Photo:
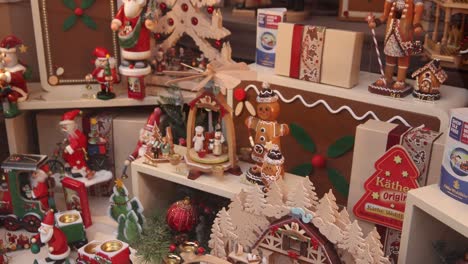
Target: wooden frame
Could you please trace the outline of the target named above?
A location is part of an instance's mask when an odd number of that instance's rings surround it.
[[[371,11],[378,18],[382,13],[384,6],[384,2],[387,0],[340,0],[338,18],[342,20],[353,21],[360,21],[365,22],[365,19]],[[347,12],[347,15],[344,14]]]
[[[63,87],[81,85],[86,83],[85,75],[93,70],[93,66],[90,62],[93,50],[96,46],[100,46],[108,48],[111,54],[118,62],[118,47],[116,34],[112,33],[109,26],[110,22],[116,11],[116,0],[97,1],[89,8],[84,10],[97,23],[97,30],[88,29],[79,18],[74,26],[67,31],[62,31],[62,25],[65,19],[74,12],[66,7],[61,1],[45,0],[31,0],[33,18],[41,81],[42,86],[45,90],[50,91],[52,87]],[[59,66],[65,70],[63,75],[57,77],[56,70]]]
[[[64,200],[68,211],[69,210],[75,210],[79,211],[83,220],[83,225],[87,228],[92,225],[91,214],[89,207],[88,199],[87,190],[84,183],[69,177],[65,177],[62,181],[62,185],[64,193]],[[78,199],[78,205],[69,202],[75,194]]]

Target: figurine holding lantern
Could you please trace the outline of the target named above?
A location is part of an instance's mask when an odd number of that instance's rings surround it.
[[[382,17],[376,19],[371,15],[367,18],[370,29],[371,28],[375,38],[375,33],[374,28],[386,22],[386,27],[384,43],[384,52],[386,56],[386,61],[385,70],[381,64],[381,73],[383,76],[378,80],[369,86],[369,91],[373,93],[398,97],[403,97],[411,93],[412,87],[406,83],[406,76],[410,61],[410,56],[422,52],[422,45],[420,41],[413,41],[413,37],[422,33],[423,29],[420,23],[424,8],[423,0],[386,0]],[[397,72],[396,81],[393,80],[395,68],[397,66]],[[378,49],[376,46],[377,54],[379,55]],[[377,44],[375,39],[373,40]]]

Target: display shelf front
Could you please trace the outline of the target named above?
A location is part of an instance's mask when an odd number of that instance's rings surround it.
[[[457,247],[461,246],[461,250],[467,250],[462,247],[468,245],[468,205],[455,200],[442,192],[437,184],[415,189],[408,192],[404,219],[399,257],[399,263],[439,263],[439,260],[429,256],[434,254],[433,243],[439,240],[449,240],[453,250]]]

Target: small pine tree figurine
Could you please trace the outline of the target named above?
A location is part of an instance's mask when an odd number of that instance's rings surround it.
[[[134,241],[138,238],[142,231],[142,227],[145,221],[143,214],[143,208],[138,198],[134,197],[130,200],[128,196],[128,191],[124,185],[122,179],[117,179],[114,186],[112,195],[110,198],[111,205],[109,207],[109,214],[111,218],[118,222],[118,239],[126,242],[130,242]]]

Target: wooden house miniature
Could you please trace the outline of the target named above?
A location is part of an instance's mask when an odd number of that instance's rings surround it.
[[[215,93],[214,88],[204,88],[199,92],[197,97],[189,103],[190,110],[189,111],[187,125],[187,152],[185,156],[186,163],[190,170],[188,178],[195,180],[203,173],[208,173],[221,174],[228,170],[232,174],[239,175],[242,173],[237,163],[236,148],[236,139],[234,125],[232,115],[232,109],[227,103],[223,95],[219,92]],[[225,128],[226,147],[223,147],[223,152],[219,155],[215,155],[207,151],[206,142],[204,142],[202,147],[198,150],[192,139],[197,134],[196,127],[197,114],[203,109],[215,113],[219,116],[219,126]]]
[[[446,73],[440,65],[439,60],[434,59],[416,71],[412,74],[412,78],[416,78],[416,86],[413,92],[413,96],[423,100],[436,100],[440,99],[440,92],[439,90],[442,84],[446,81],[447,77]]]
[[[340,263],[340,259],[333,244],[324,237],[317,228],[310,223],[306,224],[298,218],[291,216],[287,216],[286,218],[272,223],[266,231],[262,234],[254,245],[253,249],[262,252],[263,256],[267,256],[268,263],[291,263],[295,260],[299,263]]]

